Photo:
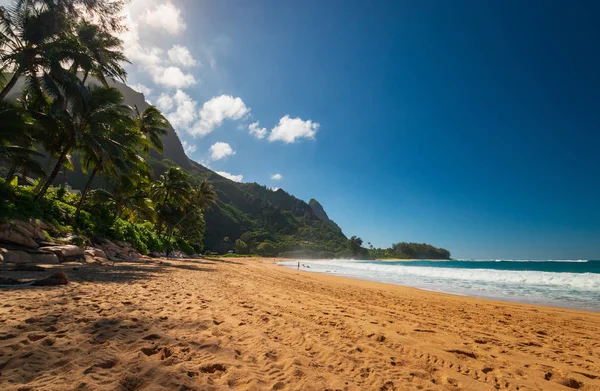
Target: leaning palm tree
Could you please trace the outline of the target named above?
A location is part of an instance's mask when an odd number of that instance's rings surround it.
[[[169,126],[168,122],[161,112],[154,106],[150,105],[140,113],[136,105],[135,108],[137,126],[142,136],[142,142],[141,146],[142,150],[145,154],[149,153],[152,147],[160,153],[163,153],[163,144],[161,138],[167,134],[168,126]]]
[[[92,104],[102,107],[101,120],[90,122],[90,126],[86,127],[82,133],[78,149],[82,156],[82,167],[85,172],[91,171],[89,178],[81,194],[81,198],[75,214],[75,220],[79,218],[80,212],[92,183],[97,174],[104,173],[115,176],[133,169],[143,160],[137,153],[137,148],[140,142],[139,132],[135,128],[130,108],[122,104],[123,98],[121,94],[113,88],[95,87],[90,92]]]
[[[132,118],[130,108],[122,104],[122,96],[116,89],[96,86],[84,86],[81,80],[70,72],[55,70],[52,74],[44,73],[42,83],[44,90],[52,100],[49,104],[41,106],[38,110],[34,110],[31,114],[40,126],[61,139],[62,145],[57,153],[58,158],[54,168],[46,179],[35,199],[41,198],[45,193],[66,161],[69,154],[79,148],[86,147],[93,143],[95,134],[104,135],[106,130],[112,127],[119,127],[123,128],[125,123],[132,127]]]
[[[156,213],[154,203],[150,197],[151,181],[149,168],[145,162],[135,169],[124,172],[114,176],[109,176],[104,179],[105,185],[101,188],[90,191],[90,198],[93,203],[100,203],[108,206],[113,212],[113,219],[120,218],[132,221],[148,221],[152,222],[156,221]]]
[[[5,163],[8,166],[7,179],[11,180],[17,169],[21,169],[26,172],[30,171],[39,174],[43,174],[43,170],[40,164],[36,158],[43,156],[34,149],[30,130],[32,125],[25,112],[19,105],[0,100],[0,122],[2,125],[0,128],[0,161]]]
[[[15,85],[20,76],[24,76],[31,89],[40,97],[42,96],[41,88],[37,77],[41,71],[46,70],[53,66],[57,66],[67,58],[60,49],[60,36],[68,23],[63,14],[54,7],[31,0],[17,0],[10,6],[0,8],[0,38],[3,48],[0,59],[2,71],[13,73],[9,80],[0,92],[0,99],[4,99]]]
[[[203,211],[211,207],[217,202],[217,195],[212,185],[205,179],[197,186],[193,188],[191,194],[184,207],[183,216],[171,228],[171,233],[178,226],[194,214],[198,215]]]
[[[38,97],[43,99],[43,93],[38,78],[41,73],[71,63],[75,73],[81,68],[84,72],[84,79],[90,73],[107,86],[106,77],[113,77],[125,81],[126,73],[121,64],[128,61],[122,51],[122,42],[115,34],[125,29],[121,12],[125,4],[125,0],[13,0],[9,6],[0,6],[0,72],[13,74],[0,91],[0,99],[4,99],[13,88],[21,76],[25,76],[27,82]]]

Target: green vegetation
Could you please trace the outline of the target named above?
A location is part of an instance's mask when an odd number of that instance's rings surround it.
[[[202,251],[205,226],[202,211],[216,202],[216,193],[206,181],[195,181],[179,167],[171,167],[158,180],[154,180],[149,162],[150,150],[163,151],[162,137],[167,133],[168,123],[159,110],[150,105],[141,111],[124,104],[124,97],[120,91],[108,85],[107,77],[116,77],[124,81],[126,74],[121,64],[127,61],[122,52],[122,43],[117,37],[122,2],[67,0],[14,1],[12,6],[0,8],[0,44],[4,50],[0,53],[3,69],[12,71],[12,75],[0,92],[0,121],[3,125],[0,135],[0,159],[6,170],[6,179],[0,182],[1,197],[0,216],[12,218],[39,218],[53,225],[56,234],[75,233],[84,237],[100,236],[129,242],[142,253],[179,249],[189,253]],[[78,156],[81,171],[86,177],[80,193],[68,192],[63,188],[52,188],[59,174],[75,167]],[[24,178],[37,173],[38,179],[36,187],[19,186],[15,179],[16,172]],[[22,92],[12,90],[20,77],[25,78],[25,87]],[[101,175],[105,186],[100,189],[93,187],[94,180]],[[92,76],[101,83],[84,84],[88,75]],[[18,95],[15,103],[5,100],[11,93]],[[48,159],[45,170],[38,161],[41,157]]]
[[[441,248],[437,248],[431,245],[423,243],[412,243],[402,242],[393,244],[392,247],[385,249],[370,247],[369,252],[370,257],[378,259],[450,259],[450,253],[448,250]]]

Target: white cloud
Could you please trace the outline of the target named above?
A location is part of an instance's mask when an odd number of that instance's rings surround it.
[[[213,161],[218,160],[234,155],[236,153],[228,143],[222,142],[217,142],[211,146],[209,150],[211,154],[211,158]]]
[[[195,145],[191,144],[184,140],[182,140],[182,144],[184,151],[187,154],[185,155],[189,155],[191,154],[197,150],[197,148]]]
[[[175,88],[179,89],[188,87],[196,83],[196,81],[193,75],[188,73],[184,73],[179,67],[171,66],[165,67],[159,66],[155,66],[152,70],[154,82],[163,86],[171,88]]]
[[[123,46],[124,52],[130,61],[134,64],[136,64],[146,68],[156,66],[161,63],[164,51],[161,49],[155,46],[142,47],[138,33],[138,26],[128,18],[129,22],[127,31],[121,34],[120,38],[123,40]]]
[[[145,95],[145,97],[146,97],[152,93],[152,89],[151,89],[144,85],[139,83],[130,86],[132,89]]]
[[[254,136],[258,139],[263,139],[266,137],[267,133],[267,129],[265,128],[260,128],[259,125],[259,121],[252,123],[248,126],[249,129],[249,133]]]
[[[221,171],[216,171],[216,173],[225,178],[231,180],[235,182],[242,182],[243,178],[243,175],[235,175],[227,172]]]
[[[181,11],[169,1],[167,2],[156,6],[153,10],[147,10],[144,16],[144,21],[150,26],[163,29],[171,34],[177,34],[184,30],[186,26],[181,17]]]
[[[175,64],[180,65],[184,67],[192,67],[198,64],[198,63],[192,56],[187,47],[179,45],[174,45],[167,52],[170,60]]]
[[[168,112],[165,115],[175,130],[179,131],[188,129],[191,124],[197,119],[196,107],[197,105],[195,101],[191,99],[191,97],[181,90],[177,90],[172,97],[164,94],[159,97],[158,108],[162,103],[166,107],[171,107],[175,111],[163,110]]]
[[[269,189],[274,192],[278,191],[280,188],[276,187],[270,187]]]
[[[296,118],[290,118],[289,115],[286,115],[281,118],[278,125],[273,128],[269,136],[268,140],[272,142],[275,141],[282,141],[285,143],[292,143],[301,138],[311,139],[315,139],[315,136],[320,124],[309,120],[305,121],[298,117]]]
[[[152,43],[160,40],[152,38],[161,33],[156,27],[164,27],[171,31],[180,30],[184,25],[181,19],[179,10],[170,2],[158,4],[156,0],[131,0],[125,9],[124,18],[127,30],[119,35],[123,42],[123,51],[132,63],[129,67],[136,67],[136,72],[129,72],[132,74],[144,72],[148,74],[157,85],[169,88],[182,88],[189,87],[197,82],[193,74],[184,72],[180,67],[187,67],[197,64],[188,49],[181,45],[174,45],[167,51],[163,48],[157,46]],[[144,29],[144,37],[148,36],[151,38],[145,38],[144,43],[140,38],[140,29]]]
[[[225,119],[237,120],[242,118],[247,115],[250,111],[241,98],[228,95],[222,95],[213,98],[204,103],[199,115],[199,119],[190,130],[190,133],[195,136],[203,136],[210,133],[217,127],[221,125]]]
[[[272,181],[273,180],[277,180],[278,181],[284,178],[283,177],[281,174],[277,173],[271,176]]]
[[[157,107],[163,112],[169,112],[174,106],[174,99],[164,92],[163,94],[161,94],[157,100]]]

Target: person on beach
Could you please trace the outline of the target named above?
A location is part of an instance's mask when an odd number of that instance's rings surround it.
[[[300,266],[300,262],[298,261],[297,271],[298,269],[299,271]]]

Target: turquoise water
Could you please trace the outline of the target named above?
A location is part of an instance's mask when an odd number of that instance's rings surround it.
[[[593,273],[600,274],[600,261],[592,260],[554,260],[550,261],[546,260],[459,260],[446,261],[425,260],[417,261],[396,261],[392,262],[386,261],[370,261],[368,263],[390,265],[400,265],[418,267],[453,268],[460,269],[477,269],[500,270],[527,271],[533,271],[559,273]]]
[[[304,265],[303,270],[313,272],[322,273],[415,287],[434,291],[494,299],[600,311],[600,261],[590,260],[549,260],[545,261],[527,260],[504,260],[396,261],[324,260],[315,261],[299,261]],[[297,266],[297,261],[280,262],[283,266],[293,267]]]

